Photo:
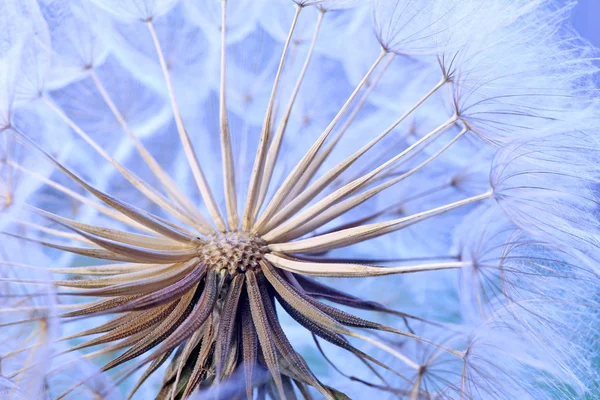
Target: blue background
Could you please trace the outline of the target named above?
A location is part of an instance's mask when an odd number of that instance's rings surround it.
[[[579,0],[579,4],[575,8],[572,17],[572,22],[574,26],[580,33],[584,37],[596,46],[600,48],[600,0]]]

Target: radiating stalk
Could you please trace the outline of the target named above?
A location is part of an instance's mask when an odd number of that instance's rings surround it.
[[[267,225],[267,228],[276,226],[285,220],[307,204],[320,193],[336,178],[354,163],[358,159],[390,133],[432,95],[446,83],[445,78],[437,84],[413,106],[383,132],[373,139],[368,143],[325,174],[294,199],[272,218]],[[403,152],[397,158],[393,158],[390,164],[403,157],[407,153]]]
[[[32,212],[53,222],[61,225],[67,228],[73,228],[107,239],[122,243],[159,250],[179,250],[185,247],[189,247],[189,245],[176,242],[166,238],[153,236],[143,235],[132,232],[124,231],[87,224],[66,218],[60,216],[46,211],[42,209],[27,204],[28,209]],[[198,240],[191,244],[191,246],[196,246],[202,242]]]
[[[187,234],[173,224],[165,221],[146,212],[119,200],[95,188],[61,163],[32,140],[17,129],[13,127],[9,132],[12,136],[23,144],[39,153],[44,158],[65,174],[76,183],[88,192],[109,206],[135,221],[151,229],[155,232],[183,243],[187,243],[197,240],[197,236]]]
[[[361,168],[357,168],[357,170],[350,173],[345,177],[334,180],[331,184],[330,190],[335,190],[350,182],[355,180],[366,174],[370,171],[377,167],[382,160],[391,158],[396,154],[398,154],[398,147],[405,148],[406,140],[416,133],[414,125],[402,130],[398,135],[394,137],[390,144],[378,152],[376,156],[369,160],[364,160],[365,162],[363,166],[361,163]]]
[[[460,400],[464,400],[466,396],[466,390],[465,390],[467,375],[467,359],[463,360],[463,365],[461,373],[460,390]]]
[[[172,215],[181,221],[192,226],[198,225],[195,221],[173,204],[161,194],[147,184],[113,158],[101,147],[80,127],[72,120],[53,102],[48,97],[43,97],[43,102],[60,117],[80,137],[105,159],[130,183],[147,198]]]
[[[327,331],[336,333],[340,335],[346,335],[366,341],[382,349],[405,363],[413,369],[417,364],[405,356],[386,345],[372,338],[363,335],[351,330],[341,321],[329,314],[322,311],[298,292],[292,289],[291,285],[280,277],[275,271],[269,262],[261,262],[262,270],[265,276],[283,302],[294,308],[297,312],[301,314],[315,326],[319,326]]]
[[[78,235],[50,228],[37,224],[25,221],[18,220],[14,220],[15,223],[22,225],[53,236],[64,239],[77,241],[83,243],[87,245],[93,245],[93,243],[86,239]]]
[[[277,214],[269,226],[277,226],[281,221],[285,221],[285,225],[290,226],[297,223],[302,220],[311,219],[320,214],[325,210],[359,190],[372,181],[374,178],[390,168],[394,164],[401,160],[406,161],[406,157],[412,157],[417,154],[412,152],[433,138],[450,126],[456,122],[456,117],[452,117],[409,147],[367,174],[341,187],[311,206],[301,214],[287,221],[283,217],[277,218]],[[300,203],[287,212],[291,214],[296,213],[300,208],[304,204]],[[272,235],[264,235],[265,240],[273,239]],[[296,203],[294,200],[289,206]]]
[[[401,361],[411,368],[417,370],[419,369],[419,365],[415,362],[406,356],[400,353],[391,347],[383,343],[372,338],[353,331],[346,332],[347,335],[364,341],[377,347],[378,347]]]
[[[264,121],[262,126],[260,139],[248,189],[246,202],[242,224],[242,229],[247,232],[252,226],[254,222],[255,209],[257,205],[258,196],[258,192],[260,188],[264,167],[266,152],[270,137],[275,99],[284,63],[289,47],[302,7],[297,4],[296,11],[284,47],[273,85]]]
[[[212,218],[217,227],[221,231],[225,231],[226,227],[222,217],[203,172],[198,160],[192,143],[184,125],[178,105],[176,100],[171,78],[158,37],[153,22],[149,19],[147,25],[153,40],[167,87],[178,132],[190,167],[203,199]]]
[[[155,232],[141,224],[133,220],[113,209],[97,203],[86,197],[66,187],[20,165],[9,161],[14,167],[54,189],[83,204],[89,206],[108,217],[136,229],[151,233],[155,233]]]
[[[382,51],[366,74],[356,87],[345,103],[325,130],[288,176],[282,185],[273,197],[263,213],[257,222],[252,228],[252,233],[260,232],[278,209],[293,187],[298,183],[298,179],[302,176],[329,135],[340,120],[361,89],[369,79],[372,74],[383,59],[389,53],[385,50]]]
[[[394,178],[382,183],[367,191],[336,205],[321,209],[318,213],[311,217],[312,213],[302,213],[262,237],[268,241],[278,240],[283,236],[288,240],[299,237],[320,227],[337,217],[345,213],[392,186],[406,179],[416,173],[436,159],[455,143],[461,137],[468,132],[468,128],[463,128],[458,134],[443,147],[427,159],[412,169]]]
[[[23,352],[31,350],[36,347],[40,345],[38,344],[33,344],[31,345],[30,345],[15,349],[11,351],[4,354],[0,355],[0,359],[5,360]],[[25,340],[24,342],[25,342],[29,340]]]
[[[0,197],[4,199],[3,203],[0,208],[1,211],[4,208],[8,207],[12,204],[13,200],[13,192],[12,194],[13,186],[13,182],[12,169],[10,165],[6,160],[10,160],[10,149],[8,145],[8,140],[5,134],[4,137],[6,151],[4,155],[4,159],[3,164],[7,167],[6,176],[5,191]]]
[[[465,267],[472,266],[472,262],[447,262],[397,266],[375,266],[359,264],[324,262],[318,262],[296,261],[285,258],[274,253],[265,255],[265,258],[274,265],[284,270],[309,276],[332,277],[368,277],[401,274],[448,269],[460,269]]]
[[[38,270],[45,271],[51,271],[51,269],[44,267],[36,266],[22,263],[0,260],[0,265],[3,266],[16,267],[21,268]]]
[[[219,116],[220,133],[223,168],[224,189],[228,224],[230,230],[237,230],[239,222],[237,210],[237,198],[235,182],[235,172],[232,151],[231,141],[226,103],[226,18],[227,0],[222,0],[221,37],[221,61],[220,65]]]
[[[36,345],[28,355],[24,363],[25,368],[26,367],[31,364],[34,358],[35,353],[38,347],[43,343],[47,341],[48,337],[48,325],[46,320],[42,320],[39,325],[41,326],[39,330],[39,337],[37,334],[38,329],[31,333],[34,334],[38,337],[36,341]],[[21,379],[23,379],[24,375],[19,375],[14,381],[15,386],[18,387],[20,383]],[[10,394],[8,397],[11,398]]]
[[[493,190],[490,190],[485,193],[415,214],[410,216],[383,222],[361,226],[292,242],[269,244],[269,250],[274,251],[288,253],[316,253],[336,248],[348,246],[357,243],[391,232],[404,228],[415,223],[452,210],[493,197]]]
[[[203,233],[207,234],[213,231],[209,221],[205,218],[191,202],[179,189],[174,181],[169,176],[132,131],[122,114],[116,106],[104,85],[93,68],[88,70],[94,83],[105,102],[121,126],[124,131],[133,143],[138,152],[170,197],[186,210],[198,223],[193,226]]]
[[[417,378],[413,386],[411,391],[409,400],[417,400],[419,396],[420,387],[421,383],[422,375],[421,369],[417,374]]]
[[[452,185],[448,182],[443,184],[408,197],[390,205],[385,205],[383,209],[374,212],[361,218],[332,228],[322,233],[329,233],[369,223],[379,217],[386,215],[392,215],[399,212],[398,211],[401,207],[410,202],[424,197],[431,194],[446,189]]]
[[[313,161],[302,176],[297,185],[292,190],[288,196],[287,200],[296,198],[306,187],[323,163],[328,157],[342,137],[352,124],[366,102],[369,96],[383,77],[388,68],[395,58],[395,54],[391,54],[383,65],[379,73],[372,83],[365,84],[366,89],[346,121],[338,133],[323,151],[319,152]]]
[[[275,165],[277,161],[282,141],[291,113],[292,109],[309,66],[314,50],[322,22],[325,13],[325,9],[320,9],[316,25],[311,43],[301,71],[289,101],[269,148],[265,164],[263,176],[260,187],[259,197],[257,202],[256,213],[262,205],[267,192]]]

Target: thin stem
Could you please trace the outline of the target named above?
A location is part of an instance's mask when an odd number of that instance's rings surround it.
[[[276,235],[274,232],[284,231],[290,226],[298,226],[301,221],[306,221],[317,216],[330,207],[364,187],[376,177],[400,160],[407,161],[407,157],[411,158],[418,153],[411,154],[412,151],[438,134],[448,127],[455,123],[455,117],[453,117],[446,122],[426,135],[421,139],[397,155],[369,173],[351,182],[336,190],[310,207],[302,213],[284,222],[282,226],[276,228],[262,237],[268,241],[274,239]],[[279,223],[283,219],[274,219],[271,225]],[[297,212],[299,205],[295,209],[289,212]]]
[[[472,262],[447,262],[397,266],[378,266],[359,264],[322,262],[302,261],[291,260],[273,253],[274,254],[266,254],[265,258],[274,265],[284,270],[304,275],[326,277],[366,277],[381,276],[429,271],[449,269],[461,269],[472,265]]]
[[[162,237],[143,235],[135,233],[81,223],[71,219],[65,218],[30,205],[26,204],[27,208],[32,212],[77,233],[80,231],[117,242],[148,248],[152,248],[158,250],[178,250],[188,246]],[[198,241],[191,246],[195,246],[203,242]]]
[[[267,229],[269,229],[276,226],[288,218],[307,204],[326,188],[335,179],[356,161],[391,132],[432,95],[446,83],[446,80],[441,80],[410,109],[384,131],[360,149],[348,157],[337,166],[326,173],[287,205],[270,220]],[[411,147],[399,155],[388,162],[390,164],[401,158],[413,148]],[[356,180],[341,188],[346,188],[353,184]]]
[[[72,120],[53,102],[48,97],[43,97],[43,102],[60,117],[72,129],[96,151],[104,158],[129,182],[146,197],[179,220],[191,226],[197,225],[187,214],[182,211],[161,194],[147,184],[113,158],[101,147],[80,127]]]
[[[363,107],[372,91],[373,91],[385,74],[388,68],[395,58],[396,54],[391,54],[387,61],[382,67],[380,72],[372,83],[368,82],[365,84],[366,89],[341,129],[324,151],[318,153],[313,162],[302,176],[298,184],[292,190],[288,196],[288,199],[292,199],[300,195],[317,172],[319,168],[328,157],[351,125]]]
[[[417,370],[419,369],[419,365],[414,361],[381,342],[367,336],[366,336],[350,330],[344,334],[359,339],[378,347],[401,361],[411,368]]]
[[[93,245],[93,242],[81,237],[78,235],[58,230],[50,228],[40,225],[28,222],[27,221],[15,220],[15,222],[21,225],[26,226],[41,232],[54,236],[65,239],[77,241],[89,245]]]
[[[4,198],[4,203],[1,208],[8,207],[12,204],[13,200],[13,172],[11,167],[6,161],[10,159],[10,150],[8,140],[5,134],[5,145],[6,149],[5,153],[3,157],[4,158],[3,163],[5,165],[7,170],[5,174],[6,178],[5,192],[2,196],[0,196]]]
[[[408,178],[422,169],[441,155],[470,129],[464,127],[458,134],[443,147],[434,154],[420,164],[408,171],[363,193],[334,206],[324,209],[314,217],[302,216],[306,213],[301,214],[288,223],[283,224],[268,234],[264,236],[264,240],[277,240],[285,235],[286,240],[302,236],[306,233],[312,231],[361,204],[386,189]],[[299,231],[295,231],[298,227]]]
[[[76,309],[78,305],[72,305],[58,304],[55,306],[42,306],[18,307],[6,307],[0,309],[0,313],[26,312],[39,311],[45,310],[46,311],[50,311],[55,307],[58,309],[65,310]],[[46,318],[49,317],[56,316],[54,315],[47,315]],[[32,318],[31,320],[33,320],[38,318]],[[43,317],[39,319],[44,319]],[[11,324],[10,322],[7,324]],[[47,284],[50,285],[50,283]],[[4,326],[6,325],[1,325]]]
[[[132,131],[124,117],[114,103],[111,97],[94,69],[90,68],[88,71],[96,87],[107,105],[121,126],[123,130],[133,143],[142,158],[161,184],[171,199],[175,201],[188,213],[192,216],[197,223],[193,225],[196,229],[205,234],[213,232],[210,222],[206,219],[183,193],[178,188],[175,182],[169,176]]]
[[[61,108],[54,103],[51,99],[45,96],[42,96],[42,101],[54,112],[78,135],[87,143],[98,153],[104,158],[110,162],[114,159],[101,147],[85,132],[72,120],[63,112]]]
[[[336,232],[330,233],[292,242],[269,244],[269,250],[286,253],[316,253],[336,248],[343,247],[368,240],[406,227],[415,223],[452,210],[493,197],[493,190],[490,190],[485,193],[435,208],[398,219],[351,228]]]
[[[332,228],[322,233],[329,233],[369,223],[379,217],[386,215],[392,215],[396,214],[401,215],[401,210],[403,206],[412,201],[422,198],[431,194],[445,189],[451,186],[450,182],[443,184],[416,194],[405,199],[403,199],[389,206],[387,205],[383,207],[384,208],[359,219]],[[457,258],[450,256],[445,256],[449,258]]]
[[[283,184],[275,194],[257,223],[251,228],[254,233],[261,232],[270,219],[279,208],[293,187],[304,173],[327,138],[337,124],[359,92],[368,80],[377,67],[388,53],[385,49],[382,51],[373,64],[329,125],[285,180]]]
[[[416,400],[418,399],[421,382],[422,376],[421,370],[419,368],[419,372],[417,374],[417,379],[416,379],[411,391],[409,400]]]
[[[257,205],[258,196],[258,192],[260,188],[264,166],[267,147],[271,130],[275,99],[284,63],[289,47],[302,7],[297,4],[296,11],[284,47],[273,85],[265,117],[261,131],[261,135],[251,176],[242,223],[242,230],[247,231],[250,229],[254,222],[255,209]]]
[[[30,170],[19,164],[9,161],[11,165],[32,177],[81,203],[89,206],[101,213],[111,218],[135,229],[144,231],[150,233],[155,233],[154,231],[135,221],[115,210],[95,202],[88,198],[72,190],[37,173]]]
[[[0,324],[0,328],[8,327],[9,326],[22,325],[32,323],[34,323],[38,321],[44,320],[48,317],[44,316],[41,316],[37,317],[33,317],[29,319],[25,320],[19,320]]]
[[[17,129],[13,127],[9,132],[12,136],[23,144],[35,151],[49,162],[55,166],[77,184],[109,206],[137,222],[142,224],[156,232],[164,236],[169,237],[181,242],[185,243],[196,240],[197,236],[188,234],[173,224],[140,209],[118,200],[111,196],[97,189],[88,183],[61,163],[54,157],[48,153],[37,144]]]
[[[40,344],[35,343],[37,344],[33,344],[18,348],[4,354],[0,355],[0,359],[7,359],[11,357],[26,351],[31,350],[40,346]],[[23,342],[25,342],[31,339],[29,337],[28,339]]]
[[[26,264],[22,263],[6,261],[0,261],[0,266],[15,267],[28,269],[32,269],[44,271],[48,271],[52,272],[52,270],[46,267],[43,267]]]
[[[256,211],[258,211],[262,205],[265,197],[268,190],[273,171],[278,158],[282,141],[291,113],[294,104],[313,55],[317,39],[323,19],[325,13],[325,9],[320,9],[312,40],[302,68],[283,116],[280,122],[269,148],[266,161],[257,204]]]
[[[177,128],[188,162],[202,197],[213,220],[217,227],[221,231],[225,231],[226,229],[223,219],[212,194],[198,160],[189,136],[185,129],[179,108],[177,104],[171,78],[158,37],[154,26],[152,20],[148,20],[147,25],[153,40],[167,87]]]
[[[241,177],[246,169],[247,164],[249,141],[249,134],[250,126],[247,120],[245,118],[240,129],[240,141],[238,151],[239,156],[237,160],[236,174]],[[248,112],[248,107],[244,107],[244,113]],[[244,190],[238,186],[238,190],[240,193]]]
[[[31,336],[38,336],[36,340],[36,345],[32,350],[27,356],[24,365],[26,367],[32,363],[34,356],[39,346],[47,340],[48,330],[48,325],[46,321],[47,320],[43,320],[36,329],[32,332]],[[20,382],[24,377],[24,375],[19,375],[14,381],[16,387],[20,386]],[[39,329],[39,335],[36,334]],[[10,394],[8,397],[11,398]]]
[[[465,388],[466,384],[467,366],[467,361],[466,356],[463,361],[463,365],[461,373],[460,390],[460,400],[466,399],[465,398],[465,392],[466,394]]]
[[[226,18],[227,0],[222,0],[221,39],[220,89],[219,115],[220,129],[220,134],[223,165],[223,173],[226,208],[228,224],[230,230],[237,230],[239,224],[239,220],[237,210],[237,198],[235,182],[235,172],[232,151],[230,132],[226,104]]]
[[[416,134],[416,127],[412,126],[405,131],[393,138],[394,139],[389,145],[382,149],[377,154],[377,156],[370,160],[364,160],[364,165],[360,164],[362,168],[358,169],[347,176],[343,178],[339,178],[332,182],[332,189],[337,189],[350,182],[359,178],[378,166],[381,160],[388,159],[394,156],[393,155],[398,153],[398,148],[405,149],[406,139]]]

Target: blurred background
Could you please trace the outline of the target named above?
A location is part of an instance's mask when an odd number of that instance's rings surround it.
[[[600,0],[579,0],[579,2],[575,8],[572,17],[572,22],[574,26],[580,33],[584,37],[596,46],[600,48]]]

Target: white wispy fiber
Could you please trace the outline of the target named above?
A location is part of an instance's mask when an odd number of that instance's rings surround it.
[[[1,399],[339,399],[571,399],[599,397],[598,344],[600,277],[600,120],[596,50],[575,34],[567,22],[574,3],[539,0],[7,0],[0,2],[0,394]]]
[[[582,128],[584,130],[570,131],[546,137],[533,139],[514,144],[498,153],[494,162],[491,178],[499,203],[508,217],[525,230],[554,242],[559,246],[578,251],[590,259],[591,265],[596,265],[600,235],[597,219],[598,207],[598,183],[600,179],[600,171],[597,159],[599,148],[598,137],[595,131]]]

